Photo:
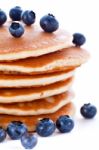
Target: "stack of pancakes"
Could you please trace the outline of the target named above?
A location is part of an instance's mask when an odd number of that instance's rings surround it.
[[[12,121],[21,121],[27,125],[29,131],[34,131],[38,120],[45,118],[50,118],[55,121],[60,115],[73,115],[74,111],[74,107],[71,100],[74,96],[73,92],[70,90],[72,85],[75,69],[82,64],[86,62],[89,56],[88,52],[82,48],[76,47],[72,44],[73,38],[71,34],[63,30],[58,30],[54,33],[46,33],[41,30],[40,27],[35,26],[27,27],[25,25],[25,32],[23,37],[17,39],[11,36],[8,30],[8,23],[0,29],[1,36],[0,37],[0,125],[6,128],[8,124]]]

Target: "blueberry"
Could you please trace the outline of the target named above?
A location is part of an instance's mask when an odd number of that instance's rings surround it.
[[[54,123],[51,119],[47,118],[43,118],[45,119],[40,120],[37,125],[36,130],[36,131],[39,135],[43,137],[47,137],[51,135],[52,135],[55,130],[55,128],[56,128]]]
[[[0,142],[3,142],[5,140],[6,136],[6,132],[1,126],[0,129]]]
[[[22,10],[21,7],[17,6],[16,6],[10,10],[9,13],[10,18],[14,21],[20,21],[21,19]]]
[[[50,32],[49,33],[56,31],[59,27],[59,23],[56,19],[55,16],[51,15],[53,14],[49,14],[44,16],[40,19],[40,25],[42,29],[46,32]]]
[[[80,46],[84,44],[86,41],[86,39],[84,35],[80,33],[74,33],[73,36],[73,42],[76,46]]]
[[[9,33],[10,31],[11,35],[17,38],[21,37],[24,33],[24,28],[21,24],[16,22],[12,22],[12,23],[9,28]]]
[[[62,133],[66,133],[71,131],[74,127],[74,122],[69,116],[65,115],[64,116],[60,116],[56,121],[56,126],[58,130]]]
[[[7,130],[7,132],[11,139],[15,140],[20,139],[23,134],[27,132],[27,128],[26,125],[19,121],[13,121],[8,125]]]
[[[30,133],[24,133],[26,134],[22,135],[21,139],[21,143],[24,148],[27,149],[31,149],[35,147],[38,141],[36,136]]]
[[[6,14],[5,13],[5,12],[0,9],[0,26],[4,24],[6,22],[7,18]]]
[[[89,103],[88,104],[84,104],[81,108],[80,111],[83,117],[89,119],[93,118],[93,116],[94,118],[97,112],[97,108],[93,105]]]
[[[23,12],[22,16],[22,20],[26,25],[30,25],[34,23],[36,18],[36,15],[35,14],[32,10],[28,11],[30,10],[25,10],[27,11]]]

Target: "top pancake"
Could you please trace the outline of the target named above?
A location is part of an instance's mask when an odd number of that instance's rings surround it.
[[[25,26],[24,24],[25,31],[24,35],[20,38],[15,38],[10,35],[8,28],[10,24],[11,23],[7,23],[2,27],[0,27],[0,34],[3,36],[0,36],[0,61],[6,61],[13,60],[22,59],[30,57],[35,57],[39,56],[53,52],[57,51],[60,49],[66,48],[71,46],[72,44],[72,40],[73,38],[71,34],[65,31],[60,29],[53,33],[49,33],[43,32],[43,31],[39,26],[37,27],[36,25],[30,26]]]

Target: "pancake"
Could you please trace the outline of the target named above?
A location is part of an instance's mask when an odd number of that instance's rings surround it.
[[[38,121],[43,118],[50,118],[54,121],[56,121],[58,117],[62,115],[66,115],[73,116],[75,112],[75,108],[73,104],[71,103],[69,103],[67,104],[54,113],[50,114],[37,115],[31,116],[20,116],[6,115],[2,115],[1,113],[0,118],[0,126],[1,126],[6,129],[8,125],[11,121],[20,121],[26,124],[28,128],[28,131],[35,131],[35,127]]]
[[[25,116],[31,115],[35,115],[44,114],[53,113],[57,111],[62,107],[71,101],[71,100],[74,96],[74,93],[69,91],[66,92],[55,96],[54,96],[43,99],[40,99],[36,101],[27,102],[23,103],[25,102],[18,103],[4,104],[0,103],[0,114],[18,115]]]
[[[10,87],[8,88],[13,87],[17,88],[24,87],[29,87],[42,86],[47,85],[60,81],[65,80],[73,76],[74,74],[74,70],[67,70],[69,71],[59,72],[47,74],[37,75],[17,75],[13,74],[15,75],[7,74],[9,75],[4,74],[0,74],[0,88],[5,88]]]
[[[0,32],[2,36],[0,36],[0,61],[5,61],[21,59],[31,57],[35,57],[39,56],[53,52],[57,51],[60,49],[66,48],[72,46],[70,45],[74,45],[72,43],[73,36],[69,33],[65,31],[60,29],[53,33],[49,33],[43,32],[40,26],[33,25],[31,26],[25,26],[23,23],[25,30],[25,31],[24,35],[20,38],[15,38],[10,35],[8,28],[10,24],[11,23],[6,23],[1,29],[0,27]]]
[[[0,71],[9,72],[29,74],[39,74],[51,72],[61,71],[65,70],[72,69],[79,66],[87,61],[89,57],[89,53],[85,50],[79,47],[71,47],[49,54],[45,55],[35,58],[29,58],[21,60],[19,60],[11,62],[0,62]]]
[[[6,103],[21,102],[27,102],[32,101],[37,99],[41,99],[47,97],[60,94],[70,89],[71,86],[73,81],[73,77],[70,78],[66,80],[55,83],[45,86],[39,87],[38,89],[38,87],[22,88],[17,88],[19,89],[14,88],[10,88],[0,89],[0,103]]]

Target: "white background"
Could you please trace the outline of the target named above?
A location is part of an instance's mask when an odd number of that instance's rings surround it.
[[[37,16],[37,22],[35,23],[39,23],[39,18],[48,13],[53,13],[58,19],[60,23],[60,27],[65,29],[71,32],[72,33],[76,32],[80,32],[84,34],[86,36],[87,40],[86,44],[83,47],[87,49],[90,52],[91,56],[90,61],[81,67],[82,68],[77,69],[76,74],[75,80],[73,88],[76,94],[76,96],[74,100],[73,100],[76,106],[77,112],[75,118],[74,116],[75,123],[75,127],[73,131],[71,133],[67,134],[61,134],[46,138],[39,138],[38,141],[38,145],[33,149],[38,150],[49,150],[53,149],[58,150],[62,149],[63,150],[69,149],[70,150],[78,149],[83,150],[94,150],[92,149],[98,150],[99,148],[99,115],[97,112],[97,116],[92,120],[84,120],[81,116],[79,112],[81,106],[85,103],[90,102],[98,107],[96,108],[99,109],[99,85],[98,87],[99,81],[99,27],[99,1],[97,0],[27,0],[0,0],[0,7],[8,12],[8,10],[12,7],[17,5],[22,6],[24,10],[27,9],[31,9],[35,11]],[[7,141],[1,144],[0,145],[0,150],[19,150],[23,149],[21,146],[20,141]]]

